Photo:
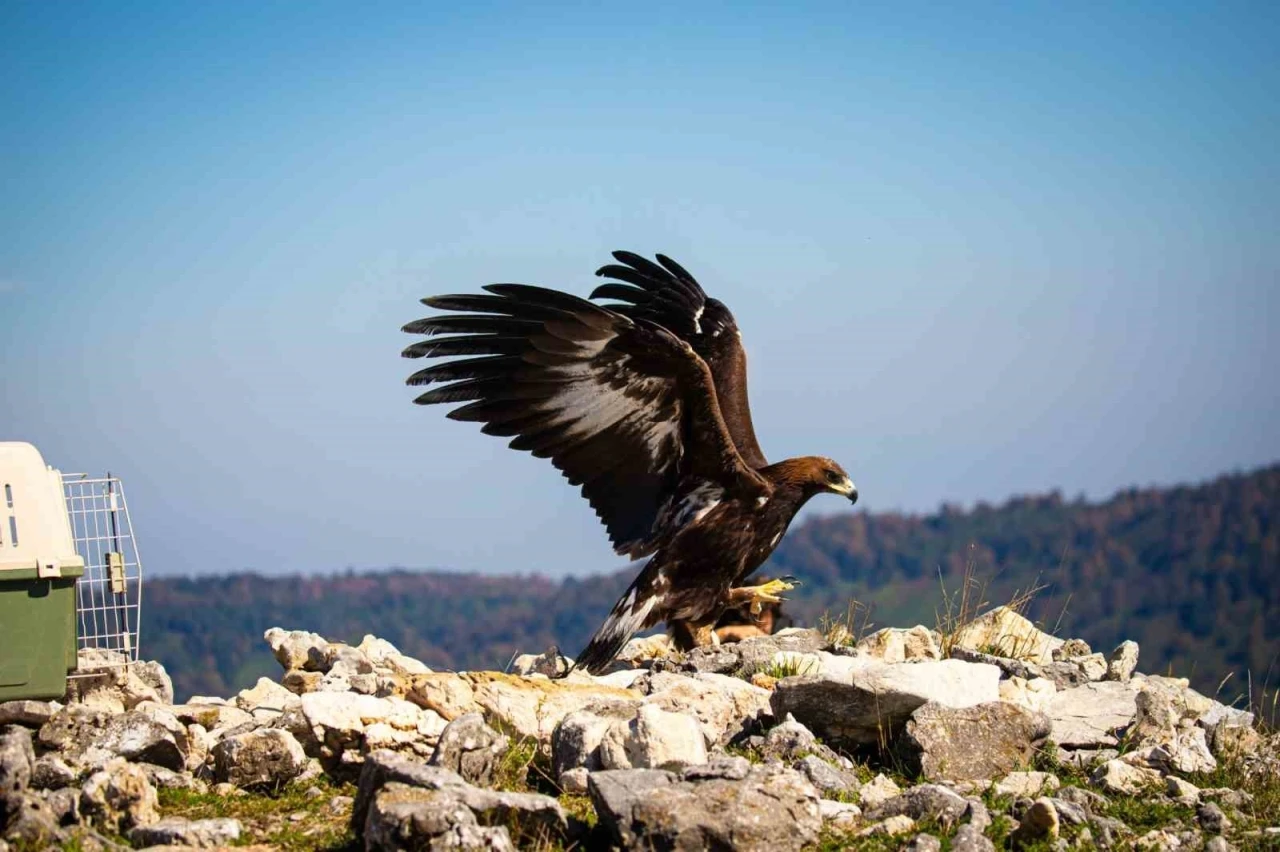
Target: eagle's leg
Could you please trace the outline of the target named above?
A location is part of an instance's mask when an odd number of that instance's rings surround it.
[[[797,582],[794,577],[785,577],[778,579],[772,580],[760,585],[734,588],[727,593],[727,599],[731,607],[749,605],[752,615],[759,615],[766,603],[778,603],[785,600],[780,593],[794,589]]]

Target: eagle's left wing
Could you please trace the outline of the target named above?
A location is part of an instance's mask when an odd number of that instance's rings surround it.
[[[710,370],[690,347],[661,326],[642,318],[631,318],[571,295],[528,285],[498,284],[485,287],[489,294],[434,297],[422,300],[429,306],[461,313],[433,316],[404,326],[407,332],[429,335],[405,350],[407,358],[467,356],[420,370],[408,380],[411,385],[443,384],[418,396],[416,403],[467,403],[449,412],[451,419],[482,422],[484,433],[512,438],[510,446],[550,460],[573,484],[578,485],[607,528],[617,552],[635,559],[653,552],[662,539],[696,517],[726,493],[738,496],[765,496],[771,489],[762,477],[742,461],[720,414]]]

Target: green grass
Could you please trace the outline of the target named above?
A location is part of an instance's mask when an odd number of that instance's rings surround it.
[[[349,826],[350,812],[347,808],[335,813],[330,807],[330,800],[337,795],[355,796],[355,787],[350,784],[336,785],[323,776],[311,782],[295,783],[276,791],[227,796],[185,790],[163,789],[158,792],[161,816],[178,816],[190,819],[233,818],[241,823],[243,830],[237,845],[270,844],[286,852],[306,850],[354,850],[358,848]],[[321,790],[323,795],[309,797],[306,792],[312,785]],[[290,818],[293,814],[303,814],[297,821]]]

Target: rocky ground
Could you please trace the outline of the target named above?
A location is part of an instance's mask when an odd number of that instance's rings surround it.
[[[176,705],[164,668],[149,662],[121,668],[105,655],[87,657],[66,701],[0,703],[0,852],[58,847],[77,850],[243,846],[290,849],[649,849],[830,850],[847,848],[937,850],[1122,848],[1212,850],[1280,848],[1280,738],[1260,732],[1251,715],[1189,690],[1185,680],[1137,673],[1138,647],[1125,642],[1107,658],[1078,641],[1051,638],[1003,607],[944,637],[927,628],[887,629],[856,642],[845,632],[801,629],[681,655],[668,653],[663,637],[632,641],[611,674],[551,680],[552,657],[521,657],[510,672],[434,672],[371,635],[358,646],[332,643],[315,634],[272,629],[265,636],[285,673],[229,698],[197,697]]]

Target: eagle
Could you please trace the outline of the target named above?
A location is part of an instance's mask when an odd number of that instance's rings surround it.
[[[484,293],[432,296],[421,301],[441,313],[404,325],[404,332],[426,336],[403,350],[407,358],[447,359],[412,373],[409,386],[435,386],[415,398],[418,404],[458,404],[447,417],[481,424],[482,433],[510,439],[509,447],[549,460],[583,494],[604,525],[617,554],[646,563],[576,659],[575,667],[600,675],[632,636],[665,621],[676,646],[683,649],[715,642],[714,626],[724,611],[745,606],[757,612],[794,587],[790,577],[751,586],[739,585],[771,555],[798,510],[817,493],[833,493],[856,503],[858,492],[843,467],[826,457],[809,456],[768,463],[755,435],[748,402],[745,353],[736,320],[723,302],[712,299],[681,265],[659,253],[655,261],[619,250],[596,274],[607,280],[586,299],[560,291],[517,283],[490,284]]]

